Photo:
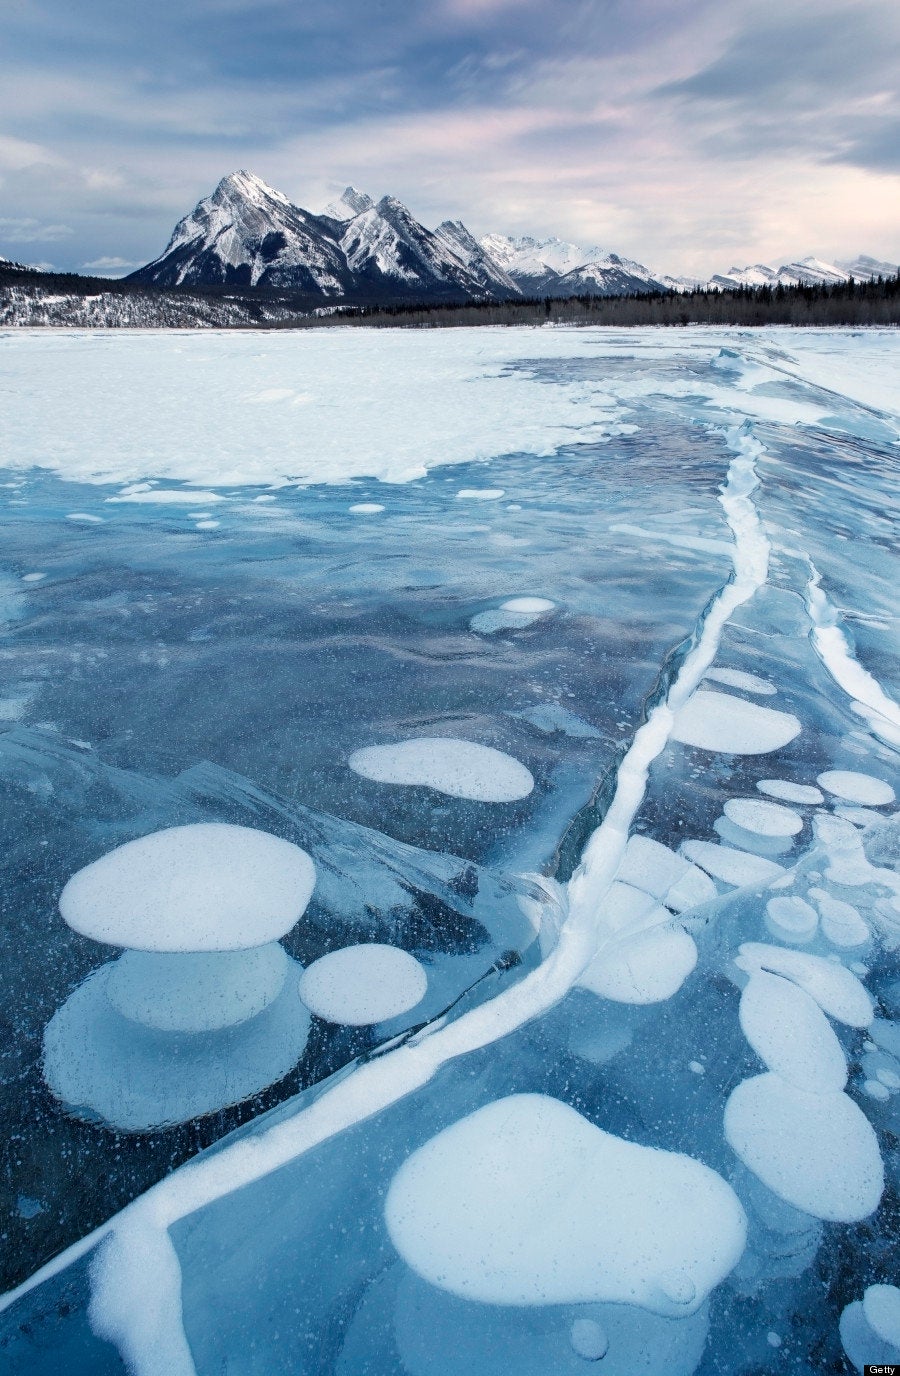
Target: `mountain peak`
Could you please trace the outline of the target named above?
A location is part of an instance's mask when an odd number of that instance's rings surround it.
[[[291,203],[283,194],[270,186],[253,173],[242,169],[229,174],[220,181],[213,194],[213,198],[228,199],[237,198],[255,205],[263,204],[269,199],[288,207]]]
[[[330,203],[320,212],[321,216],[344,222],[351,220],[357,215],[373,208],[374,202],[371,197],[351,184],[346,187],[340,197]]]

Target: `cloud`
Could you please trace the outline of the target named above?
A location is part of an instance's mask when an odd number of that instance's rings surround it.
[[[62,224],[44,224],[33,218],[0,217],[0,238],[11,243],[55,242],[71,237],[73,233],[72,227]]]
[[[99,274],[114,277],[140,266],[139,262],[115,256],[103,256],[94,260],[82,263],[81,267],[86,271],[93,271]]]

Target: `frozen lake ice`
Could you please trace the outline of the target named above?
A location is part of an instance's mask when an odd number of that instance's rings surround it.
[[[502,329],[280,333],[0,333],[0,501],[3,507],[0,793],[4,817],[2,1106],[2,1363],[10,1372],[195,1376],[334,1373],[338,1376],[564,1376],[581,1370],[809,1375],[897,1359],[895,1202],[900,1184],[900,677],[897,653],[900,334],[889,331]],[[166,861],[170,829],[194,839],[257,833],[245,882],[238,847]],[[62,890],[80,872],[101,877],[78,921]],[[129,876],[115,857],[132,841],[146,868]]]

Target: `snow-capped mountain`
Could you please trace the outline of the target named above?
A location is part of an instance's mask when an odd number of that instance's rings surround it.
[[[462,260],[468,269],[485,289],[495,295],[514,297],[521,294],[520,287],[504,269],[475,238],[461,221],[444,220],[435,231],[435,235]]]
[[[452,244],[417,221],[407,207],[394,197],[385,196],[380,201],[348,221],[339,243],[358,287],[382,288],[403,287],[405,295],[414,294],[420,298],[442,296],[482,298],[491,294],[468,267]]]
[[[898,267],[861,254],[853,262],[829,263],[812,256],[774,268],[762,263],[742,268],[732,267],[727,273],[714,275],[708,282],[709,288],[727,290],[741,287],[815,285],[834,285],[848,282],[852,276],[857,281],[873,280],[879,276],[888,277],[896,275]]]
[[[526,236],[518,238],[491,233],[480,240],[481,247],[501,267],[526,295],[549,296],[580,294],[617,295],[666,288],[661,279],[642,264],[595,246],[584,248],[555,237],[539,240]]]
[[[349,184],[345,189],[340,198],[326,206],[320,213],[323,218],[329,218],[344,223],[352,219],[356,216],[372,208],[375,204],[371,197]]]
[[[130,280],[162,286],[245,286],[295,290],[315,300],[336,301],[466,300],[518,293],[516,287],[484,254],[463,225],[456,225],[453,233],[429,231],[397,198],[387,196],[378,202],[351,185],[318,216],[300,208],[250,172],[241,171],[224,178],[211,196],[204,199],[178,223],[163,255],[130,275]]]
[[[178,223],[162,256],[131,274],[130,280],[162,286],[289,286],[321,297],[340,298],[351,284],[345,259],[319,219],[309,214],[249,172],[240,171],[223,178],[211,196],[200,201],[193,211]]]

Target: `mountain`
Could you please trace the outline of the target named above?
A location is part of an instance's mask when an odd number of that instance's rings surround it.
[[[242,171],[230,174],[177,225],[162,256],[129,275],[128,281],[164,287],[258,287],[277,290],[289,288],[315,302],[371,302],[381,304],[414,300],[456,301],[517,294],[516,287],[489,259],[462,224],[437,232],[425,228],[397,198],[386,196],[376,204],[368,194],[350,186],[318,216],[300,208],[250,172]]]
[[[320,219],[299,208],[250,172],[240,171],[223,178],[211,196],[205,198],[177,224],[163,255],[130,275],[128,280],[161,286],[238,286],[291,287],[314,296],[340,299],[352,284],[345,260]]]
[[[896,276],[900,270],[900,265],[879,260],[867,255],[860,255],[851,262],[841,261],[837,265],[858,281],[874,280],[880,277],[887,279]]]
[[[379,202],[349,220],[339,243],[358,288],[376,292],[381,300],[386,293],[417,299],[482,299],[493,294],[467,265],[452,242],[423,226],[400,201],[387,195]]]
[[[887,278],[897,275],[898,266],[880,261],[865,255],[861,255],[851,262],[829,263],[812,256],[774,268],[761,264],[741,268],[733,267],[726,273],[713,276],[707,285],[712,289],[730,290],[745,286],[754,287],[761,286],[832,285],[848,282],[852,276],[857,281],[875,280],[879,276]]]
[[[513,297],[521,295],[521,289],[513,279],[473,236],[462,222],[446,220],[439,225],[434,234],[452,251],[456,254],[485,290],[498,297]]]
[[[583,248],[555,237],[539,240],[526,236],[518,238],[491,233],[480,240],[481,247],[508,275],[525,295],[541,296],[590,295],[624,295],[651,290],[667,290],[666,283],[643,265],[597,247]]]

